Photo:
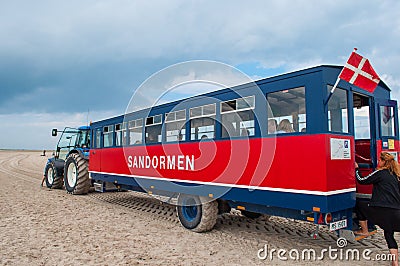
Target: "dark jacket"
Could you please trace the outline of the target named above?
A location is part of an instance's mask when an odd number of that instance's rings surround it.
[[[397,209],[400,209],[400,197],[399,182],[397,176],[393,175],[386,169],[381,170],[377,170],[365,177],[362,177],[357,168],[356,175],[357,181],[361,184],[373,184],[373,188],[372,197],[369,206],[385,207]]]

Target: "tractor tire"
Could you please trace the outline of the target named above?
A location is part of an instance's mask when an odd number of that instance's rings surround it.
[[[203,198],[194,195],[190,195],[180,194],[178,198],[177,214],[180,222],[184,227],[190,230],[198,233],[212,230],[215,225],[217,220],[218,210],[218,204],[216,200],[211,201],[207,198]]]
[[[259,218],[262,214],[248,211],[244,210],[241,210],[241,214],[246,217],[251,219],[255,219]]]
[[[46,187],[52,189],[58,189],[62,188],[63,184],[63,178],[62,176],[58,176],[57,173],[56,169],[53,163],[48,163],[45,168],[45,177]]]
[[[73,194],[78,195],[83,194],[87,194],[89,191],[91,183],[89,178],[88,167],[88,163],[83,157],[78,154],[73,153],[69,155],[65,162],[64,171],[64,182],[67,192]]]

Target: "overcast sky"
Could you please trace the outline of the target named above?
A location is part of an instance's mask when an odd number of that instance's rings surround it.
[[[148,1],[50,1],[0,1],[0,119],[2,127],[0,135],[0,148],[19,148],[34,149],[53,148],[56,141],[49,136],[52,127],[76,126],[123,113],[133,92],[148,77],[158,71],[173,64],[190,60],[214,60],[237,67],[251,77],[266,77],[321,64],[343,65],[354,47],[358,47],[359,53],[369,58],[376,71],[392,90],[392,98],[400,99],[400,1],[305,1]]]

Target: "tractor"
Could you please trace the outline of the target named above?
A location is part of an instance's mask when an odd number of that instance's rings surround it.
[[[87,194],[91,186],[91,181],[89,178],[88,166],[89,160],[90,134],[90,126],[83,126],[76,129],[67,127],[62,131],[55,129],[52,130],[52,136],[57,136],[58,132],[62,132],[55,151],[53,157],[49,158],[46,164],[44,172],[44,177],[47,187],[53,189],[60,189],[64,186],[67,192],[73,194]]]

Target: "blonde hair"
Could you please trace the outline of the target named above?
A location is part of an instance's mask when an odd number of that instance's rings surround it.
[[[277,130],[280,131],[289,132],[287,133],[291,132],[295,132],[292,127],[290,121],[287,119],[283,119],[279,124]]]
[[[379,169],[388,169],[391,174],[396,175],[399,180],[400,176],[400,172],[399,165],[396,161],[394,157],[394,156],[389,153],[385,152],[381,152],[380,156],[380,160],[384,162],[383,166],[379,167]]]

